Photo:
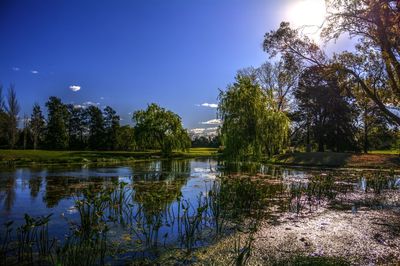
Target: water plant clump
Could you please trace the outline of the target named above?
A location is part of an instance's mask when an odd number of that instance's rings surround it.
[[[340,178],[333,172],[316,171],[306,177],[258,165],[258,174],[242,172],[238,174],[229,170],[225,175],[207,179],[193,178],[191,188],[198,188],[192,192],[182,189],[188,180],[180,177],[175,179],[167,172],[154,172],[144,169],[145,182],[138,177],[132,177],[132,184],[125,178],[108,177],[90,179],[90,182],[73,180],[59,183],[58,192],[61,186],[70,186],[63,195],[72,195],[73,204],[61,220],[67,227],[63,236],[53,234],[54,219],[58,222],[56,215],[36,216],[26,215],[22,222],[6,223],[0,235],[0,265],[26,264],[55,265],[103,265],[113,263],[173,264],[178,261],[185,264],[193,264],[210,261],[201,256],[221,243],[227,246],[226,259],[213,262],[236,265],[246,265],[259,258],[259,231],[268,232],[269,228],[283,226],[289,222],[315,217],[330,210],[339,210],[338,205],[355,204],[359,207],[366,206],[370,203],[381,204],[388,192],[395,191],[397,178],[394,173],[382,174],[363,172],[358,175],[344,175]],[[57,179],[52,177],[44,182],[50,190],[56,185]],[[398,206],[393,198],[385,207]],[[49,192],[43,200],[54,200],[53,195]],[[261,237],[270,239],[267,233]]]
[[[79,219],[67,219],[70,230],[64,239],[49,238],[48,225],[52,215],[35,218],[25,214],[25,223],[16,229],[16,237],[12,237],[12,222],[6,225],[4,237],[0,251],[3,256],[5,264],[15,258],[18,263],[35,263],[67,265],[83,265],[104,264],[114,255],[115,243],[122,241],[111,234],[117,230],[129,234],[125,239],[130,243],[119,245],[123,247],[127,247],[126,251],[134,255],[130,259],[143,259],[151,253],[159,254],[162,249],[182,248],[188,256],[197,248],[217,240],[229,231],[228,226],[232,229],[238,226],[242,219],[238,209],[242,209],[242,212],[250,214],[255,198],[249,195],[254,191],[250,188],[239,192],[240,185],[246,187],[246,182],[241,181],[237,185],[230,182],[214,181],[209,191],[198,195],[196,202],[183,198],[179,193],[174,199],[164,198],[173,202],[175,207],[170,204],[162,204],[160,197],[145,193],[140,196],[141,203],[133,200],[139,196],[132,186],[122,182],[114,182],[110,185],[88,185],[76,198],[74,207]]]

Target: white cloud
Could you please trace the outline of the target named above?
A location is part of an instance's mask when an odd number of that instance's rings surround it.
[[[221,124],[221,120],[219,119],[213,119],[203,122],[201,122],[201,124],[210,125],[219,125]]]
[[[95,103],[90,101],[87,101],[83,103],[83,106],[88,107],[86,106],[94,105],[92,106],[99,105],[99,103]]]
[[[81,86],[76,85],[72,85],[68,87],[70,88],[69,89],[74,92],[76,92],[80,90],[81,88]]]
[[[31,70],[31,73],[33,74],[37,74],[40,73],[36,70]]]
[[[194,129],[190,129],[189,131],[194,134],[200,134],[204,133],[205,129],[206,128],[192,128]]]
[[[21,69],[18,67],[13,67],[12,70],[15,71],[19,71]]]
[[[90,101],[85,101],[87,102],[83,102],[82,104],[74,104],[74,108],[78,109],[82,108],[84,109],[89,107],[90,106],[99,106],[100,104],[101,103],[97,103]]]
[[[214,136],[218,135],[218,127],[210,127],[208,128],[194,128],[189,130],[189,134],[191,135],[192,139],[197,137],[204,136]]]
[[[202,103],[201,105],[197,105],[199,106],[213,108],[218,108],[218,104],[212,103]]]
[[[104,100],[104,97],[102,96],[101,95],[100,100]]]

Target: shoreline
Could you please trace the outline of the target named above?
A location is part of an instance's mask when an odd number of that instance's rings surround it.
[[[372,170],[381,170],[385,171],[392,170],[400,171],[400,156],[395,154],[374,154],[370,153],[368,154],[321,152],[311,152],[309,153],[296,153],[277,155],[270,159],[264,161],[265,163],[284,166],[288,166],[308,168],[340,169],[344,170],[348,169],[355,170],[353,169]]]
[[[163,156],[160,151],[127,152],[121,151],[67,151],[27,150],[0,150],[0,168],[19,167],[30,167],[60,165],[78,165],[93,164],[110,165],[157,160],[184,159],[207,158],[219,158],[218,149],[212,148],[192,148],[188,151],[175,151],[169,156]],[[277,155],[269,159],[260,160],[260,163],[277,166],[306,169],[347,170],[363,170],[400,171],[400,156],[395,154],[357,154],[347,153],[317,152],[309,153],[294,153]]]
[[[44,166],[67,165],[78,165],[93,164],[110,165],[148,161],[155,160],[183,159],[200,158],[211,158],[217,156],[216,149],[208,148],[195,148],[185,152],[181,151],[174,152],[168,157],[162,155],[160,151],[129,152],[115,151],[67,151],[27,150],[0,150],[0,168],[19,167],[33,167]]]

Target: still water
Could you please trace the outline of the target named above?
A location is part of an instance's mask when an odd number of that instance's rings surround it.
[[[40,260],[52,265],[60,261],[64,264],[75,264],[74,257],[78,257],[92,248],[90,243],[79,251],[71,251],[71,246],[91,241],[104,249],[92,251],[94,257],[87,264],[109,262],[114,263],[140,259],[155,260],[164,252],[179,249],[189,253],[197,248],[209,245],[239,229],[246,230],[257,220],[267,221],[272,225],[279,223],[279,218],[284,215],[299,215],[316,211],[321,208],[328,208],[339,211],[350,210],[356,213],[359,208],[400,209],[399,203],[381,200],[383,195],[400,190],[400,176],[392,172],[315,170],[305,170],[255,164],[234,166],[220,163],[213,159],[180,160],[143,162],[123,166],[103,167],[80,166],[43,168],[21,168],[0,170],[0,225],[13,221],[10,233],[1,227],[0,241],[6,239],[10,244],[8,248],[0,251],[8,258],[5,262],[31,261]],[[36,222],[37,234],[43,232],[40,244],[37,238],[31,237],[29,248],[21,247],[21,239],[27,237],[36,220],[51,214],[47,222]],[[48,245],[41,256],[39,247]],[[24,226],[30,222],[31,226]]]

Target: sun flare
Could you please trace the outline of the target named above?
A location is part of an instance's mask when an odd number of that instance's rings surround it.
[[[326,14],[326,8],[324,0],[294,0],[290,5],[287,10],[286,16],[288,21],[296,28],[302,28],[303,33],[309,36],[315,40],[319,39],[320,26],[323,24]]]

